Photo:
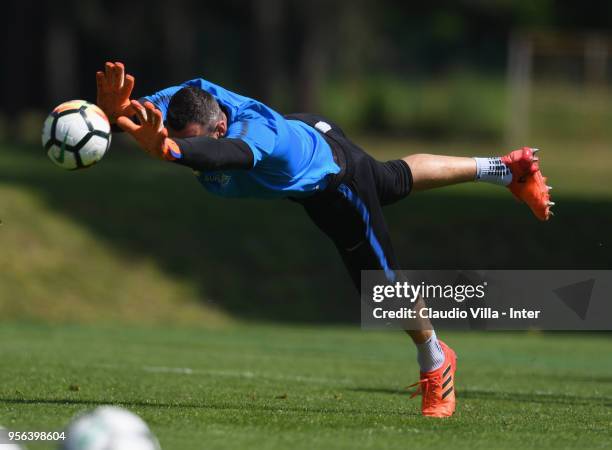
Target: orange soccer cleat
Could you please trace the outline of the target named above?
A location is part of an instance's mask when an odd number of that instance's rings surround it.
[[[553,214],[550,208],[554,203],[550,201],[549,191],[551,187],[546,185],[546,178],[542,176],[539,166],[539,158],[534,155],[540,150],[527,147],[523,147],[522,149],[516,150],[501,158],[502,162],[507,165],[512,173],[512,180],[508,187],[513,194],[519,201],[523,201],[527,204],[538,219],[545,221],[549,219]]]
[[[454,413],[456,404],[455,396],[454,383],[456,368],[456,355],[454,351],[443,342],[438,341],[444,353],[445,359],[443,365],[438,369],[428,372],[421,372],[419,381],[411,386],[418,386],[417,391],[411,395],[411,399],[420,394],[422,395],[422,415],[430,417],[450,417]]]

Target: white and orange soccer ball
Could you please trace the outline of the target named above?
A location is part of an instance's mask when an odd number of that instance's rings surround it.
[[[108,119],[103,111],[96,105],[83,100],[73,100],[61,104],[52,111],[44,122],[42,133],[42,144],[50,159],[57,165],[67,170],[75,170],[90,167],[99,161],[105,154],[110,146],[111,140],[111,128]]]

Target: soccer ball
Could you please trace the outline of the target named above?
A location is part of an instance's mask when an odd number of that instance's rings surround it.
[[[101,159],[109,148],[111,141],[110,124],[105,114],[98,106],[83,100],[73,100],[61,104],[52,111],[44,122],[42,133],[42,144],[51,160],[57,165],[68,170],[80,169],[90,167]]]
[[[66,431],[66,439],[62,445],[62,450],[160,450],[159,443],[144,421],[134,413],[118,407],[110,406],[101,406],[94,410],[78,416],[71,422]]]

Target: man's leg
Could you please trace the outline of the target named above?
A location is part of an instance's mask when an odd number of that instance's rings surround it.
[[[395,254],[383,215],[375,177],[384,178],[382,166],[372,160],[367,160],[357,167],[356,174],[349,184],[341,184],[334,193],[327,193],[300,201],[315,224],[333,240],[357,289],[361,292],[361,270],[380,270],[389,282],[394,282],[400,267]],[[444,417],[451,416],[455,408],[454,386],[455,358],[454,352],[438,339],[429,320],[421,318],[414,320],[410,326],[418,329],[406,331],[417,347],[417,360],[421,369],[419,385],[423,394],[422,413],[427,416]],[[404,163],[399,162],[395,167],[399,166],[404,172],[410,172]],[[424,308],[424,302],[420,299],[415,306],[417,310]]]
[[[504,169],[502,158],[482,158],[460,157],[426,154],[412,154],[401,159],[410,167],[412,175],[412,191],[422,191],[477,180],[480,170],[482,179],[495,184],[508,185],[512,180],[510,168]],[[432,334],[431,330],[406,331],[417,345],[428,341]],[[418,310],[424,307],[424,302],[420,299],[414,308]],[[538,159],[531,151],[533,163],[537,163]]]
[[[421,154],[409,155],[401,159],[410,167],[412,174],[412,190],[419,191],[436,188],[471,181],[481,181],[508,187],[516,198],[526,203],[540,220],[548,220],[552,214],[551,207],[555,205],[550,200],[549,191],[551,187],[546,185],[546,178],[542,176],[539,167],[539,159],[535,154],[538,150],[525,147],[501,157],[474,158]]]
[[[427,343],[431,338],[434,332],[433,327],[429,321],[425,318],[422,329],[412,330],[405,330],[412,340],[415,345],[419,345]],[[420,317],[419,311],[425,307],[424,301],[420,297],[415,303],[414,310],[417,311],[417,315]],[[429,323],[425,323],[426,319]]]
[[[426,154],[414,154],[401,158],[407,163],[411,170],[413,179],[412,190],[419,191],[441,187],[475,180],[477,167],[475,158],[446,156]]]

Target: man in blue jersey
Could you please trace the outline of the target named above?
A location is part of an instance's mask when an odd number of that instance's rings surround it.
[[[106,113],[111,123],[130,134],[144,151],[156,158],[191,168],[204,188],[216,195],[230,197],[287,198],[300,203],[313,221],[335,244],[358,291],[362,270],[380,270],[389,282],[394,281],[400,266],[393,249],[381,207],[404,198],[411,192],[471,181],[483,181],[508,187],[517,198],[526,202],[539,219],[547,220],[551,214],[548,188],[540,172],[535,149],[525,147],[502,157],[470,158],[415,154],[396,160],[379,162],[353,143],[337,125],[322,117],[310,114],[281,115],[260,102],[234,93],[200,78],[158,92],[137,101],[130,99],[134,84],[134,77],[126,75],[122,63],[106,63],[105,70],[97,73],[98,104]],[[407,331],[417,348],[417,358],[421,371],[418,384],[422,395],[422,415],[434,417],[448,417],[455,411],[454,377],[457,361],[454,351],[437,338],[430,323],[424,320],[416,329]],[[421,300],[414,308],[424,307]]]

